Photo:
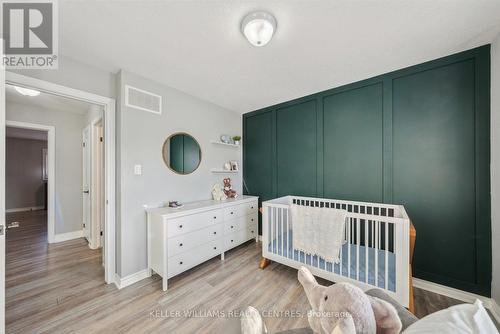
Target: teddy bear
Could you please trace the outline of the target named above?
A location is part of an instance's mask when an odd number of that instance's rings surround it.
[[[235,190],[232,190],[231,181],[231,179],[229,178],[225,178],[224,180],[223,178],[224,188],[224,192],[228,199],[229,198],[236,198],[237,196],[237,194]]]
[[[378,298],[366,295],[360,288],[348,283],[337,283],[327,287],[319,285],[314,277],[307,268],[301,267],[298,272],[298,279],[304,289],[312,309],[308,314],[308,319],[310,326],[314,333],[319,334],[347,334],[366,333],[389,334],[399,334],[402,328],[402,324],[395,308],[389,303]]]

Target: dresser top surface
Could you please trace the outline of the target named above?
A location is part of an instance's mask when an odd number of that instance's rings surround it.
[[[228,199],[221,201],[210,200],[206,200],[184,203],[183,207],[177,208],[163,207],[155,208],[151,208],[146,210],[149,214],[153,214],[172,217],[176,217],[190,214],[203,211],[222,208],[254,201],[259,198],[255,196],[250,196],[244,195],[234,199]]]

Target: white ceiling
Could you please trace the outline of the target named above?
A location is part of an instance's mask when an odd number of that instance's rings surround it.
[[[6,129],[6,137],[9,138],[31,139],[34,140],[42,140],[46,141],[47,139],[47,132],[44,131],[27,129],[11,127],[7,126]]]
[[[110,71],[128,70],[220,105],[242,113],[426,61],[488,43],[500,31],[500,0],[279,0],[243,1],[233,0],[149,1],[76,1],[64,0],[60,2],[60,48],[61,54]],[[277,34],[267,46],[260,48],[251,47],[240,32],[240,20],[250,11],[262,8],[274,14],[278,22]]]
[[[10,85],[6,85],[6,99],[7,103],[18,103],[33,106],[42,109],[44,109],[76,113],[83,115],[87,113],[91,107],[92,104],[76,100],[42,92],[38,96],[32,97],[22,95],[15,90],[14,86]]]

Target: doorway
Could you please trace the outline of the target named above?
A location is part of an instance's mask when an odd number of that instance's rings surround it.
[[[71,99],[75,101],[86,102],[97,106],[103,111],[100,119],[103,135],[103,143],[102,145],[104,170],[101,185],[104,189],[101,195],[102,199],[101,212],[99,213],[103,218],[100,223],[103,230],[103,240],[101,244],[103,248],[104,279],[106,283],[115,283],[115,171],[115,101],[109,98],[55,84],[14,73],[8,72],[7,71],[5,81],[8,84],[37,91]],[[55,208],[53,211],[55,218],[60,213]],[[49,188],[49,198],[48,202],[50,202],[50,185]],[[78,149],[79,155],[83,154]],[[4,89],[2,93],[6,93]],[[81,176],[77,179],[81,180]],[[80,199],[80,207],[82,202]]]

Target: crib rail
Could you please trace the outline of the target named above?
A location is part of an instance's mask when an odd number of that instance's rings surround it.
[[[292,196],[287,196],[269,201],[263,202],[263,257],[297,268],[304,264],[316,275],[332,281],[339,282],[343,281],[353,283],[365,290],[375,287],[383,289],[402,304],[408,307],[409,301],[409,235],[410,221],[403,206],[374,203],[360,202]],[[291,218],[289,209],[291,204],[307,206],[343,209],[347,211],[346,227],[344,237],[344,244],[340,251],[340,263],[331,263],[315,255],[306,254],[293,248],[293,222]]]

